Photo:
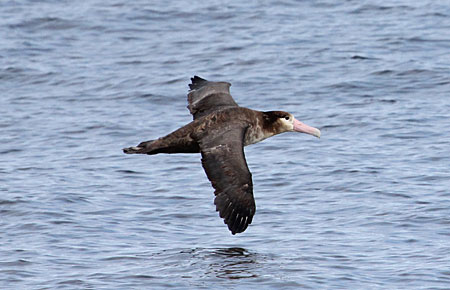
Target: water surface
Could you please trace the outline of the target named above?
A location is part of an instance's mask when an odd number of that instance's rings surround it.
[[[159,288],[282,289],[445,289],[450,284],[450,130],[450,4],[433,1],[210,1],[202,4],[185,1],[82,1],[5,1],[0,8],[1,41],[0,46],[0,216],[0,284],[2,289],[155,289]],[[194,73],[208,79],[232,82],[232,94],[240,105],[260,110],[285,110],[322,131],[322,138],[287,133],[246,148],[246,157],[253,176],[257,212],[248,231],[233,237],[215,211],[213,190],[202,169],[199,155],[130,156],[122,154],[121,149],[165,134],[192,120],[186,107],[187,84]]]

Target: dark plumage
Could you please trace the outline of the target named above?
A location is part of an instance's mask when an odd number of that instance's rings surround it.
[[[193,116],[193,121],[164,137],[140,143],[138,146],[123,149],[124,153],[132,154],[185,153],[201,153],[202,159],[202,165],[215,191],[215,204],[220,216],[228,226],[233,235],[245,231],[251,222],[256,209],[253,193],[253,185],[251,175],[246,162],[243,147],[258,142],[277,134],[290,131],[305,133],[320,137],[320,131],[296,120],[291,114],[281,111],[271,111],[265,112],[257,111],[238,106],[230,94],[229,89],[232,84],[225,82],[211,82],[196,76],[191,79],[190,90],[188,97],[188,108]]]

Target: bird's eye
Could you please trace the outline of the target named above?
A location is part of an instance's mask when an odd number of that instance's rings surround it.
[[[288,116],[283,117],[287,120],[289,120],[291,118]]]

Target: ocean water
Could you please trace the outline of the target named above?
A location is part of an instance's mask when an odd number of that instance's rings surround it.
[[[290,1],[122,1],[46,1],[4,0],[0,8],[0,289],[285,289],[449,289],[450,283],[450,5],[449,1]],[[123,155],[121,148],[164,135],[192,120],[186,107],[187,84],[193,75],[232,83],[231,92],[239,105],[259,110],[285,110],[322,131],[321,140],[302,134],[286,133],[245,148],[247,161],[252,172],[257,211],[252,224],[244,233],[232,236],[215,211],[213,190],[201,166],[199,154],[140,156]]]

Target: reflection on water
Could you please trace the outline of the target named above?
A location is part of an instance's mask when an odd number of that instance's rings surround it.
[[[257,273],[259,266],[258,260],[263,259],[260,255],[250,252],[244,248],[234,247],[229,248],[198,248],[186,250],[183,250],[177,253],[168,254],[167,259],[191,261],[190,262],[187,270],[193,272],[199,271],[205,273],[201,276],[213,277],[223,279],[238,279],[255,278],[259,276]],[[188,253],[187,257],[180,258],[180,254],[183,256]],[[190,275],[186,275],[187,278]]]
[[[210,265],[210,270],[219,278],[231,279],[235,279],[254,278],[259,276],[253,271],[258,267],[257,255],[249,252],[245,249],[241,248],[225,248],[221,249],[216,249],[210,256],[215,259]]]

